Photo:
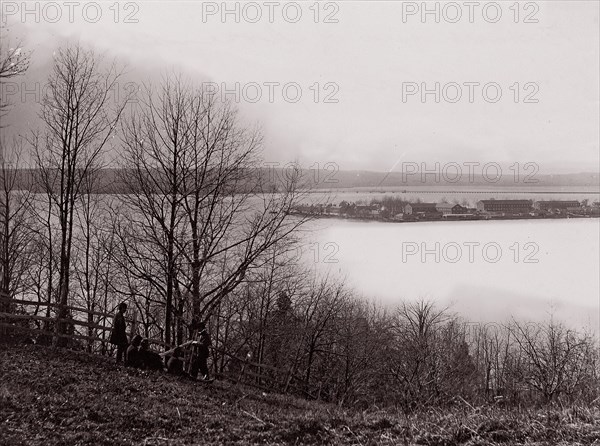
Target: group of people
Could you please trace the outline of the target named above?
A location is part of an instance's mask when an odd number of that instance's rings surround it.
[[[149,348],[150,341],[138,335],[134,336],[130,344],[127,337],[125,315],[127,308],[127,303],[121,303],[115,316],[112,331],[109,341],[116,346],[117,356],[117,363],[123,363],[127,366],[150,370],[162,371],[166,370],[170,374],[187,377],[197,380],[206,381],[211,381],[207,362],[211,341],[204,322],[193,320],[190,329],[191,335],[189,341],[161,354],[153,351]],[[186,358],[185,353],[186,349],[190,351]]]
[[[149,340],[139,335],[135,335],[132,340],[131,343],[127,348],[125,355],[124,364],[132,367],[151,370],[160,371],[164,369],[164,365],[162,357],[157,353],[149,349]]]

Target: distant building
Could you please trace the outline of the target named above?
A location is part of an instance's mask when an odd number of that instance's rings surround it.
[[[324,213],[324,208],[322,205],[302,204],[300,205],[299,205],[294,208],[295,212],[302,214],[315,215],[319,215]]]
[[[522,213],[528,213],[532,207],[532,202],[529,200],[495,200],[481,200],[477,202],[477,210],[481,212],[492,212],[511,213],[515,214]]]
[[[436,203],[407,203],[404,208],[404,214],[411,215],[420,213],[429,214],[438,213],[436,207]]]
[[[325,208],[325,214],[334,215],[340,215],[341,211],[341,209],[338,205],[332,204],[328,204]]]
[[[437,204],[436,205],[436,210],[444,215],[451,214],[462,214],[467,212],[467,208],[464,207],[458,204],[444,203],[439,203]]]
[[[582,204],[578,201],[572,200],[573,201],[564,200],[562,201],[536,201],[533,205],[535,209],[545,211],[557,209],[562,210],[571,210],[571,208],[580,208]]]
[[[354,209],[354,214],[357,216],[366,217],[371,216],[375,216],[379,215],[379,206],[375,205],[356,205]]]

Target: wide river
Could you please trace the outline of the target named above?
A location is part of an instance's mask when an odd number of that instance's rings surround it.
[[[303,251],[304,261],[317,264],[317,270],[336,273],[363,296],[384,304],[393,304],[403,299],[412,300],[422,297],[447,305],[471,321],[506,321],[510,316],[547,321],[551,314],[573,326],[598,332],[600,301],[600,219],[583,219],[394,223],[322,219],[310,223]]]

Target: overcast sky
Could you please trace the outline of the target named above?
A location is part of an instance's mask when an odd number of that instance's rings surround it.
[[[45,65],[55,49],[66,42],[83,42],[127,64],[132,75],[144,81],[150,73],[176,68],[201,81],[212,81],[233,91],[237,82],[241,88],[237,97],[242,115],[249,122],[260,122],[265,134],[265,159],[282,162],[298,160],[307,166],[335,161],[342,169],[391,170],[401,162],[497,162],[502,164],[537,162],[541,173],[599,171],[599,1],[522,2],[516,9],[511,2],[499,2],[499,9],[485,1],[471,10],[463,1],[452,4],[429,2],[427,7],[440,9],[439,24],[432,13],[422,17],[419,2],[357,2],[302,3],[300,19],[293,4],[256,2],[222,18],[221,3],[162,1],[122,3],[116,24],[114,2],[100,3],[102,16],[93,24],[95,8],[86,9],[88,20],[83,19],[83,2],[74,9],[73,23],[69,23],[67,6],[59,2],[63,19],[53,24],[55,11],[50,8],[22,17],[22,2],[3,2],[4,19],[8,18],[11,39],[22,38],[24,47],[34,51],[30,79]],[[434,90],[436,82],[440,85],[439,104],[434,93],[421,97],[421,86]],[[458,100],[456,84],[463,90]],[[502,96],[495,103],[499,86]],[[16,109],[32,104],[16,104]],[[499,10],[503,15],[494,23]],[[293,102],[300,90],[302,97]]]

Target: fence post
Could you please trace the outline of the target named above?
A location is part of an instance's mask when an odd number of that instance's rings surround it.
[[[2,291],[0,291],[0,311],[2,312],[11,313],[10,308],[10,302],[7,300],[9,299],[7,294],[6,294]],[[8,335],[8,330],[10,330],[6,327],[0,327],[0,335],[4,336]],[[0,319],[0,323],[4,321]]]
[[[293,377],[292,369],[290,367],[287,373],[287,376],[283,393],[287,394],[287,393]]]
[[[242,379],[243,375],[244,375],[247,363],[247,357],[243,362],[239,375],[237,379],[236,384],[238,384]]]
[[[134,309],[130,332],[130,341],[134,337],[136,333],[137,321],[137,311],[138,310]]]

